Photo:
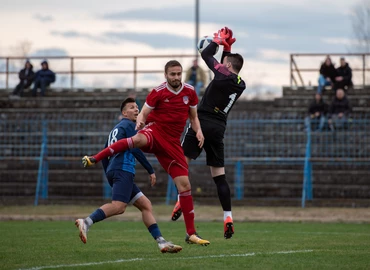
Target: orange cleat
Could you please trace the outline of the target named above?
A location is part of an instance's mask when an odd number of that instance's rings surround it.
[[[181,217],[182,213],[181,206],[179,201],[177,201],[173,210],[171,219],[173,220],[171,221],[175,221],[177,220]]]
[[[227,239],[233,238],[232,237],[234,233],[234,229],[233,222],[232,218],[228,216],[224,222],[224,238]]]

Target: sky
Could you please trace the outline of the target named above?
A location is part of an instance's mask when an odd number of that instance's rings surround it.
[[[28,56],[98,56],[171,55],[195,53],[195,0],[142,0],[134,1],[122,0],[90,1],[54,0],[12,1],[0,0],[0,25],[2,25],[0,45],[0,56],[20,56],[25,43],[29,45]],[[200,36],[210,35],[226,25],[232,29],[237,40],[231,51],[241,53],[245,60],[241,75],[247,84],[246,97],[250,98],[261,93],[280,95],[282,86],[290,84],[289,55],[293,53],[334,53],[343,54],[351,52],[353,38],[351,22],[351,16],[356,1],[336,0],[199,0],[200,6]],[[75,78],[75,86],[80,87],[133,87],[133,75],[80,75]],[[128,70],[133,67],[132,60],[108,60],[76,61],[75,68],[82,70],[105,69]],[[160,84],[164,79],[163,74],[141,74],[138,80],[138,87],[153,87]],[[141,59],[138,64],[139,69],[161,70],[168,59]],[[319,68],[323,57],[314,57],[299,58],[298,63],[301,68]],[[51,69],[64,71],[69,68],[68,60],[49,60]],[[67,75],[59,74],[55,85],[62,86],[69,86],[69,79]],[[318,75],[314,73],[305,73],[304,82],[315,84]],[[16,72],[23,64],[21,60],[11,62],[11,68]],[[179,58],[185,69],[189,67],[193,58]],[[39,69],[40,60],[33,60],[35,70]],[[4,87],[4,74],[0,79],[0,88]],[[12,76],[10,82],[15,85],[17,81],[16,76]],[[4,72],[4,60],[0,64],[0,70]],[[334,62],[339,63],[339,57],[333,57]],[[357,64],[357,59],[353,59],[353,63]],[[202,68],[207,68],[201,63]]]

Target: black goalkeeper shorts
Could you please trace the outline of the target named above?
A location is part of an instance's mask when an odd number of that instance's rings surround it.
[[[202,131],[205,138],[203,148],[199,148],[198,143],[198,139],[196,138],[196,134],[189,124],[183,139],[182,146],[185,156],[194,160],[198,158],[204,148],[206,155],[206,162],[208,166],[219,167],[224,167],[224,145],[223,141],[224,137],[225,127],[221,125],[210,122],[210,121],[201,120],[201,125]]]

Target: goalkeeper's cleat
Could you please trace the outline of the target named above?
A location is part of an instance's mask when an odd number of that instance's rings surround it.
[[[157,240],[159,249],[163,253],[177,253],[181,251],[182,249],[182,247],[177,245],[174,245],[173,243],[166,241],[162,236],[161,238]]]
[[[82,163],[84,167],[88,167],[93,166],[96,162],[96,161],[94,157],[84,156],[82,159]]]
[[[87,233],[88,229],[86,224],[84,220],[85,219],[77,219],[75,222],[76,227],[79,229],[79,236],[81,240],[85,245],[87,241]]]
[[[172,221],[176,221],[177,220],[181,217],[182,213],[181,206],[179,201],[177,201],[173,210],[172,215],[171,217]]]
[[[233,222],[232,218],[228,216],[224,222],[224,238],[227,239],[233,238],[232,237],[234,233],[234,229]]]
[[[204,246],[207,246],[211,243],[207,240],[203,239],[196,233],[194,234],[189,236],[189,235],[186,236],[185,241],[186,242],[189,244],[196,244]]]

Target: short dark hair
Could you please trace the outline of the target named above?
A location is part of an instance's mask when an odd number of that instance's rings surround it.
[[[167,72],[170,67],[174,67],[178,66],[182,68],[182,65],[176,60],[172,60],[168,62],[167,62],[165,66],[165,72],[167,75]]]
[[[120,109],[121,113],[124,107],[125,107],[127,103],[136,103],[135,99],[130,97],[126,98],[121,104]]]
[[[227,55],[227,61],[230,62],[234,70],[238,73],[239,73],[243,66],[244,61],[243,58],[240,54],[236,53],[231,53]]]

